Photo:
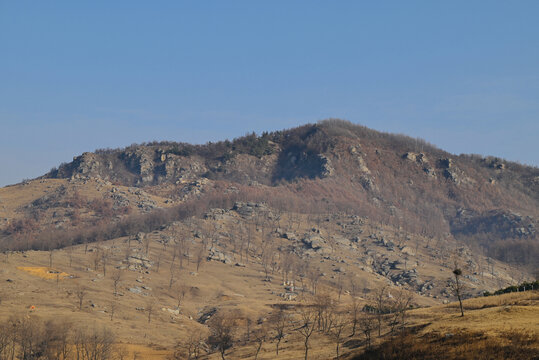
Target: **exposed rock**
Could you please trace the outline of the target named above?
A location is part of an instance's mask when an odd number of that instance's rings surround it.
[[[440,158],[438,162],[440,167],[446,169],[450,169],[453,165],[453,160],[450,158],[442,158],[441,160]]]
[[[414,256],[415,256],[415,252],[412,248],[408,246],[405,246],[400,249],[402,253],[407,255]]]
[[[249,217],[255,214],[255,212],[264,212],[264,215],[273,220],[274,216],[269,207],[264,203],[256,203],[250,202],[246,203],[242,202],[236,202],[231,210],[235,211],[240,215],[244,217]]]
[[[128,292],[129,291],[136,294],[142,294],[143,292],[141,288],[137,286],[138,287],[128,288]]]
[[[215,248],[211,248],[209,251],[208,260],[218,261],[222,262],[226,264],[231,264],[232,262],[231,258],[226,254],[219,250]]]
[[[433,178],[436,178],[436,174],[435,169],[429,166],[425,166],[423,169],[424,172],[429,176]]]
[[[360,178],[360,182],[363,187],[365,190],[373,192],[374,191],[378,191],[378,189],[374,181],[374,179],[372,176],[366,175],[362,175]]]
[[[282,234],[282,237],[289,240],[294,241],[298,240],[297,239],[297,235],[294,233],[290,232],[286,232]]]
[[[331,161],[327,156],[320,154],[318,156],[320,159],[322,164],[321,167],[321,177],[328,177],[333,175],[334,173],[334,169],[331,164]]]
[[[416,161],[417,155],[416,153],[412,152],[408,152],[403,155],[403,158],[411,161]]]
[[[199,312],[197,321],[202,324],[206,324],[211,318],[213,316],[217,313],[218,309],[215,307],[205,307],[204,309]]]
[[[321,238],[322,237],[315,235],[311,235],[313,236],[303,237],[302,241],[307,247],[316,250],[318,250],[326,246],[325,244],[325,240]]]

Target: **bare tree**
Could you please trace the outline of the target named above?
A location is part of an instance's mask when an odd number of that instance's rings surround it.
[[[146,302],[145,311],[147,312],[148,316],[148,323],[152,322],[151,321],[151,317],[155,309],[155,301],[154,299],[150,299]]]
[[[186,239],[183,237],[179,237],[177,240],[179,263],[180,269],[183,269],[183,260],[185,253],[186,243]]]
[[[449,284],[451,284],[451,288],[457,296],[459,303],[462,318],[464,315],[462,301],[462,290],[463,292],[462,284],[460,280],[460,278],[462,275],[462,270],[456,266],[452,272],[454,276],[454,281]]]
[[[204,246],[201,246],[197,249],[196,254],[196,271],[198,272],[204,261],[206,256],[206,252],[204,248]]]
[[[218,313],[211,318],[209,322],[210,334],[208,339],[208,343],[216,348],[219,352],[221,356],[222,360],[225,360],[225,352],[231,347],[233,343],[233,339],[234,321],[233,317],[227,314]]]
[[[103,268],[103,276],[106,276],[106,270],[107,264],[109,257],[109,252],[104,249],[103,249],[101,253],[101,260]]]
[[[355,336],[358,324],[360,320],[361,310],[361,305],[357,298],[353,297],[351,304],[349,306],[349,311],[351,318],[352,332],[350,336],[352,337]]]
[[[336,345],[336,359],[338,360],[340,355],[339,350],[341,345],[343,341],[343,336],[345,328],[349,325],[349,320],[344,313],[340,312],[333,312],[331,316],[332,316],[332,327],[329,332]]]
[[[276,347],[276,357],[279,353],[279,347],[280,343],[285,336],[286,327],[291,318],[289,316],[282,308],[277,312],[270,318],[270,322],[275,333],[275,339],[277,340]]]
[[[316,295],[319,281],[322,275],[320,270],[321,269],[317,268],[308,267],[307,270],[307,275],[310,282],[312,291],[314,295]]]
[[[383,315],[385,312],[387,300],[387,293],[388,287],[389,286],[385,285],[376,290],[375,292],[376,312],[378,324],[378,335],[380,338],[381,334],[381,327],[382,323]]]
[[[360,318],[359,325],[359,326],[365,337],[366,343],[367,348],[370,348],[371,344],[372,332],[375,328],[375,321],[372,315],[366,313]]]
[[[149,235],[147,233],[142,239],[143,244],[145,251],[146,256],[148,256],[149,252],[149,248],[151,241],[151,239]]]
[[[110,302],[110,320],[112,321],[116,310],[118,305],[117,301],[115,299]]]
[[[392,319],[391,322],[391,333],[393,333],[395,329],[399,322],[399,317],[401,324],[401,328],[404,329],[406,312],[410,306],[414,296],[410,293],[400,289],[395,292],[391,306]]]
[[[113,333],[106,329],[97,329],[95,328],[91,330],[85,329],[80,329],[75,332],[75,337],[74,342],[77,359],[106,360],[110,359],[113,353],[115,340]]]
[[[58,359],[65,360],[69,359],[72,349],[72,345],[69,336],[72,331],[70,323],[60,320],[50,320],[45,323],[45,339],[44,343],[46,346],[44,350],[46,359]]]
[[[175,268],[173,265],[173,263],[171,263],[170,271],[169,286],[168,285],[169,290],[171,290],[173,285],[175,281],[175,277],[174,279],[176,269]]]
[[[258,359],[258,356],[263,345],[267,338],[267,329],[263,326],[256,329],[252,332],[252,336],[256,345],[256,350],[254,358],[256,360]]]
[[[174,294],[177,301],[177,309],[180,310],[180,307],[188,292],[188,286],[187,286],[184,284],[182,284],[177,287]]]
[[[263,251],[262,255],[261,260],[265,275],[265,277],[264,281],[271,281],[271,279],[269,275],[269,271],[275,255],[275,249],[271,246],[267,246]]]
[[[97,270],[101,261],[101,249],[99,248],[97,248],[93,253],[91,256],[93,267],[94,271],[98,271]]]
[[[53,260],[53,254],[54,250],[53,248],[49,248],[49,268],[52,268]]]
[[[75,293],[79,301],[79,310],[82,310],[83,301],[87,294],[87,290],[83,287],[79,286],[76,290]]]
[[[117,270],[113,272],[112,276],[114,292],[113,295],[116,296],[117,296],[118,292],[117,291],[118,286],[122,280],[123,274],[121,270],[119,269],[117,269]]]
[[[114,350],[115,356],[118,360],[127,360],[128,355],[129,357],[129,352],[126,346],[124,345],[117,345]]]
[[[174,353],[173,358],[175,360],[181,360],[185,359],[189,360],[194,359],[199,359],[203,350],[207,347],[206,343],[204,339],[205,337],[204,333],[200,330],[196,329],[196,330],[190,332],[188,337],[181,340],[177,345],[177,349]]]
[[[163,258],[164,252],[165,254],[166,248],[165,250],[161,249],[162,250],[158,252],[156,260],[156,272],[159,273],[160,267]]]
[[[333,299],[329,292],[321,291],[313,297],[313,302],[312,307],[316,310],[317,316],[316,315],[317,321],[318,331],[321,331],[327,333],[331,327],[332,323],[332,316],[334,309],[335,304]]]
[[[309,340],[313,333],[316,327],[317,323],[317,310],[309,306],[303,306],[298,309],[299,325],[295,330],[303,337],[304,341],[304,360],[308,360]]]
[[[65,250],[68,256],[69,262],[69,267],[72,267],[73,255],[73,248],[72,246],[68,246]]]

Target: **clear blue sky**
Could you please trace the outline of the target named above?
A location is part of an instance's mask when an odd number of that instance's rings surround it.
[[[0,0],[0,186],[37,176],[83,152],[105,147],[119,147],[150,140],[172,140],[198,143],[240,136],[250,131],[278,130],[330,117],[342,118],[376,129],[421,137],[450,152],[494,155],[539,166],[539,1],[122,1],[46,1]]]

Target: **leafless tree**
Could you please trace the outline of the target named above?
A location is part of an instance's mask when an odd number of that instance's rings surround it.
[[[114,292],[113,293],[114,296],[117,296],[118,292],[117,291],[118,286],[122,280],[123,275],[122,270],[118,269],[113,272],[112,276]]]
[[[146,302],[145,311],[147,312],[148,316],[148,323],[152,322],[151,321],[151,318],[154,312],[155,308],[155,301],[154,299],[150,299]]]
[[[208,339],[208,343],[216,348],[219,352],[221,356],[222,360],[225,360],[225,355],[226,351],[232,346],[233,342],[234,318],[229,314],[218,313],[212,317],[209,322],[210,335]]]
[[[309,281],[311,285],[311,289],[314,295],[316,295],[319,281],[322,275],[320,269],[315,267],[308,266],[306,270]]]
[[[399,322],[399,317],[401,324],[401,328],[404,329],[405,323],[405,319],[406,313],[410,306],[414,296],[410,293],[401,289],[400,289],[395,292],[391,305],[392,320],[391,321],[391,333],[393,333],[395,329]]]
[[[246,239],[245,256],[245,262],[248,263],[249,261],[249,254],[251,249],[251,245],[254,241],[254,237],[256,226],[254,223],[250,222],[247,226],[247,235]]]
[[[464,315],[462,301],[462,293],[463,289],[462,284],[460,280],[460,278],[462,275],[462,270],[456,266],[458,264],[455,264],[455,267],[452,272],[454,276],[454,281],[450,282],[451,288],[456,295],[458,299],[461,313],[462,318]]]
[[[370,348],[371,344],[372,332],[374,331],[375,327],[375,321],[372,315],[365,313],[364,313],[359,322],[359,326],[365,337],[367,348]]]
[[[186,245],[186,238],[184,237],[180,237],[177,239],[178,249],[178,254],[180,265],[179,263],[180,269],[183,269],[183,259],[185,255]]]
[[[256,360],[258,359],[258,356],[263,345],[267,338],[267,330],[265,326],[261,326],[252,332],[252,336],[256,345],[256,350],[254,358]]]
[[[127,360],[128,355],[129,357],[129,352],[126,346],[124,345],[116,345],[115,349],[114,350],[115,357],[119,360]]]
[[[304,343],[304,360],[308,360],[309,340],[313,333],[316,327],[317,323],[317,310],[309,306],[302,306],[297,310],[297,315],[299,319],[299,326],[295,330],[303,337]]]
[[[381,327],[382,323],[383,315],[387,306],[386,304],[387,302],[387,296],[388,286],[386,285],[381,286],[383,287],[378,288],[375,292],[376,313],[378,324],[378,336],[381,336]]]
[[[9,359],[8,355],[11,351],[11,347],[13,343],[12,338],[14,334],[8,323],[0,323],[0,359]]]
[[[361,305],[357,298],[353,297],[351,302],[349,306],[349,311],[351,320],[350,322],[352,326],[352,330],[351,337],[355,336],[357,328],[358,325],[360,320],[360,316],[362,311]]]
[[[332,326],[329,332],[330,336],[334,341],[336,345],[336,359],[339,359],[340,353],[339,354],[340,346],[343,341],[343,337],[344,331],[349,324],[349,320],[345,314],[341,312],[335,311],[331,313],[332,321]]]
[[[332,297],[329,292],[325,291],[321,291],[313,297],[313,302],[312,307],[316,310],[317,314],[316,318],[317,318],[318,331],[326,333],[328,332],[332,325],[332,315],[335,309],[335,303]]]
[[[205,335],[201,330],[197,329],[190,332],[188,336],[180,341],[177,345],[177,349],[174,353],[173,358],[175,360],[181,360],[185,359],[189,360],[194,359],[199,359],[203,350],[207,348],[207,345],[205,341]]]
[[[75,293],[79,301],[79,310],[82,310],[83,301],[87,294],[87,290],[84,287],[80,286],[75,290]]]
[[[184,284],[180,284],[175,290],[175,298],[177,301],[177,309],[180,310],[180,307],[185,298],[187,294],[189,289],[187,288],[189,287]]]
[[[196,271],[198,272],[204,261],[206,257],[206,252],[203,246],[201,246],[197,249],[196,254]]]
[[[270,323],[272,327],[275,332],[275,339],[277,340],[276,345],[276,357],[279,353],[279,347],[280,343],[285,336],[285,333],[287,325],[290,321],[290,317],[282,308],[270,317]]]
[[[287,283],[289,280],[289,274],[292,272],[294,260],[294,256],[291,252],[285,251],[282,257],[281,258],[281,270],[283,279],[283,283]]]
[[[176,269],[173,265],[173,263],[171,263],[170,272],[169,284],[168,289],[171,290],[173,285],[175,281],[175,275]]]
[[[77,359],[106,360],[110,359],[112,356],[114,348],[114,340],[115,338],[112,332],[107,329],[95,329],[80,329],[75,332],[75,337],[74,342]]]
[[[115,299],[110,302],[110,320],[112,321],[116,310],[118,305],[117,301]]]
[[[72,345],[70,341],[70,335],[72,331],[70,323],[62,320],[50,320],[45,323],[45,339],[44,344],[46,344],[44,351],[46,360],[51,359],[65,360],[69,359],[72,349]]]
[[[72,246],[68,246],[65,250],[68,256],[69,262],[69,266],[71,269],[72,265],[73,257],[73,253],[74,251]]]
[[[157,274],[158,272],[159,274],[160,266],[164,252],[164,251],[162,248],[157,254],[156,262],[156,266],[155,270]]]
[[[103,249],[101,253],[101,260],[103,268],[103,276],[106,276],[106,269],[108,260],[110,255],[109,252],[104,249]]]
[[[97,270],[101,261],[101,249],[99,248],[95,249],[95,250],[91,256],[93,267],[94,271],[98,271]]]
[[[269,274],[270,268],[274,259],[275,253],[275,249],[271,246],[266,246],[262,254],[261,260],[265,275],[265,281],[271,281]]]
[[[338,274],[337,276],[337,280],[335,284],[335,286],[337,289],[338,297],[338,299],[339,303],[341,301],[341,297],[344,290],[344,285],[343,276],[342,274]]]
[[[145,251],[146,256],[148,256],[149,252],[149,247],[151,242],[151,238],[150,238],[149,234],[146,234],[143,238],[142,240]]]
[[[49,268],[52,268],[53,260],[53,258],[54,248],[50,248],[48,252],[49,252]]]

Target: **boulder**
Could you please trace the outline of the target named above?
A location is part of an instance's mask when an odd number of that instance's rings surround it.
[[[407,246],[405,246],[401,248],[401,252],[404,254],[412,256],[415,256],[415,252],[412,247]]]

